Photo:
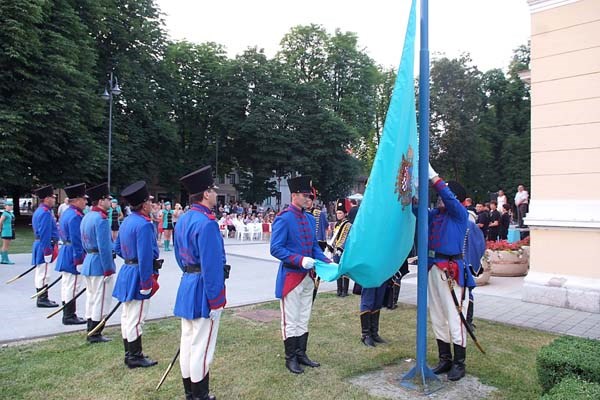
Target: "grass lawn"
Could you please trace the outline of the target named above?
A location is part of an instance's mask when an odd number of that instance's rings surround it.
[[[33,240],[34,240],[33,233],[31,226],[23,226],[17,225],[15,228],[15,240],[11,241],[11,244],[9,250],[9,254],[31,253]]]
[[[323,365],[318,369],[307,369],[303,375],[295,376],[286,370],[278,320],[266,323],[252,321],[236,315],[240,309],[228,309],[222,316],[215,359],[211,369],[211,390],[219,399],[266,400],[289,399],[377,399],[361,389],[346,383],[347,379],[415,356],[415,340],[416,310],[413,306],[401,305],[395,310],[382,312],[380,334],[391,343],[371,349],[361,345],[358,312],[358,296],[339,298],[327,293],[318,297],[312,314],[308,354]],[[159,392],[153,390],[179,346],[180,320],[172,318],[146,324],[144,336],[144,352],[160,362],[157,367],[129,370],[123,363],[123,347],[119,328],[109,328],[104,332],[115,339],[109,344],[86,345],[83,333],[65,335],[35,343],[0,349],[0,376],[2,399],[163,399],[184,398],[178,363],[173,369]],[[478,320],[476,334],[489,355],[481,355],[470,342],[467,352],[467,372],[477,376],[484,383],[499,388],[493,399],[538,399],[541,393],[536,374],[535,361],[537,350],[554,339],[555,335]],[[431,338],[428,344],[428,358],[430,366],[436,362],[438,354]],[[277,302],[242,308],[278,309]]]

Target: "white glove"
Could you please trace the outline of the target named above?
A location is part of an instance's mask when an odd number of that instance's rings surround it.
[[[210,311],[209,316],[210,319],[214,321],[219,319],[222,312],[223,311],[223,307],[215,309],[214,309]]]
[[[302,268],[306,269],[310,269],[314,268],[315,259],[308,257],[303,257],[302,262]]]
[[[145,296],[150,294],[152,290],[151,287],[150,289],[142,290],[140,290],[140,294]]]
[[[337,249],[334,254],[335,255],[339,257],[341,257],[342,254],[342,250],[341,249]]]
[[[434,177],[438,176],[438,174],[433,168],[430,163],[429,165],[428,163],[428,171],[429,169],[428,176],[429,180],[433,179]]]
[[[53,255],[51,254],[52,255],[44,256],[44,259],[45,263],[49,264],[52,263],[52,259]]]

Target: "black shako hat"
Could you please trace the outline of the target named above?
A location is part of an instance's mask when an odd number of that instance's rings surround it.
[[[109,185],[105,182],[91,188],[87,189],[86,193],[90,200],[91,202],[100,200],[104,198],[111,198],[108,186]]]
[[[54,189],[52,185],[48,185],[43,187],[39,188],[34,191],[35,194],[38,198],[43,199],[47,197],[57,197],[54,193]]]
[[[121,193],[121,196],[126,199],[129,204],[133,206],[136,206],[141,204],[148,200],[152,200],[154,196],[150,196],[148,191],[147,186],[145,181],[138,181],[126,187]]]
[[[345,205],[345,200],[343,199],[338,199],[336,202],[336,212],[339,211],[343,211],[341,212],[347,213],[347,211]]]
[[[312,184],[312,180],[310,176],[299,176],[301,177],[296,177],[288,179],[287,182],[289,187],[290,193],[312,193],[313,191]]]
[[[461,184],[456,181],[448,181],[447,184],[448,187],[453,193],[459,201],[461,203],[463,203],[467,196],[466,194],[466,190]]]
[[[212,173],[212,168],[210,165],[203,167],[180,178],[179,180],[181,183],[191,195],[196,195],[205,191],[212,188],[217,189],[219,187],[215,185]]]
[[[86,184],[84,183],[78,183],[80,184],[71,185],[63,188],[66,194],[69,199],[82,198],[87,198],[86,193]]]

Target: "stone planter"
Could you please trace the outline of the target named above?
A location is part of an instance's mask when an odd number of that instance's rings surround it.
[[[491,250],[487,249],[485,255],[491,267],[491,276],[514,277],[527,275],[529,267],[529,256],[521,250]]]
[[[487,262],[487,257],[483,256],[481,262],[481,266],[483,270],[483,273],[477,277],[475,277],[476,286],[483,286],[489,283],[489,280],[492,274],[492,270],[490,265],[488,261]]]

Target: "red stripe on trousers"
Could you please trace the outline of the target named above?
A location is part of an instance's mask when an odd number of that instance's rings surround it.
[[[205,350],[205,353],[203,363],[203,368],[204,376],[206,376],[207,371],[206,360],[211,339],[213,329],[214,321],[211,319],[210,331],[209,332],[207,343]]]

